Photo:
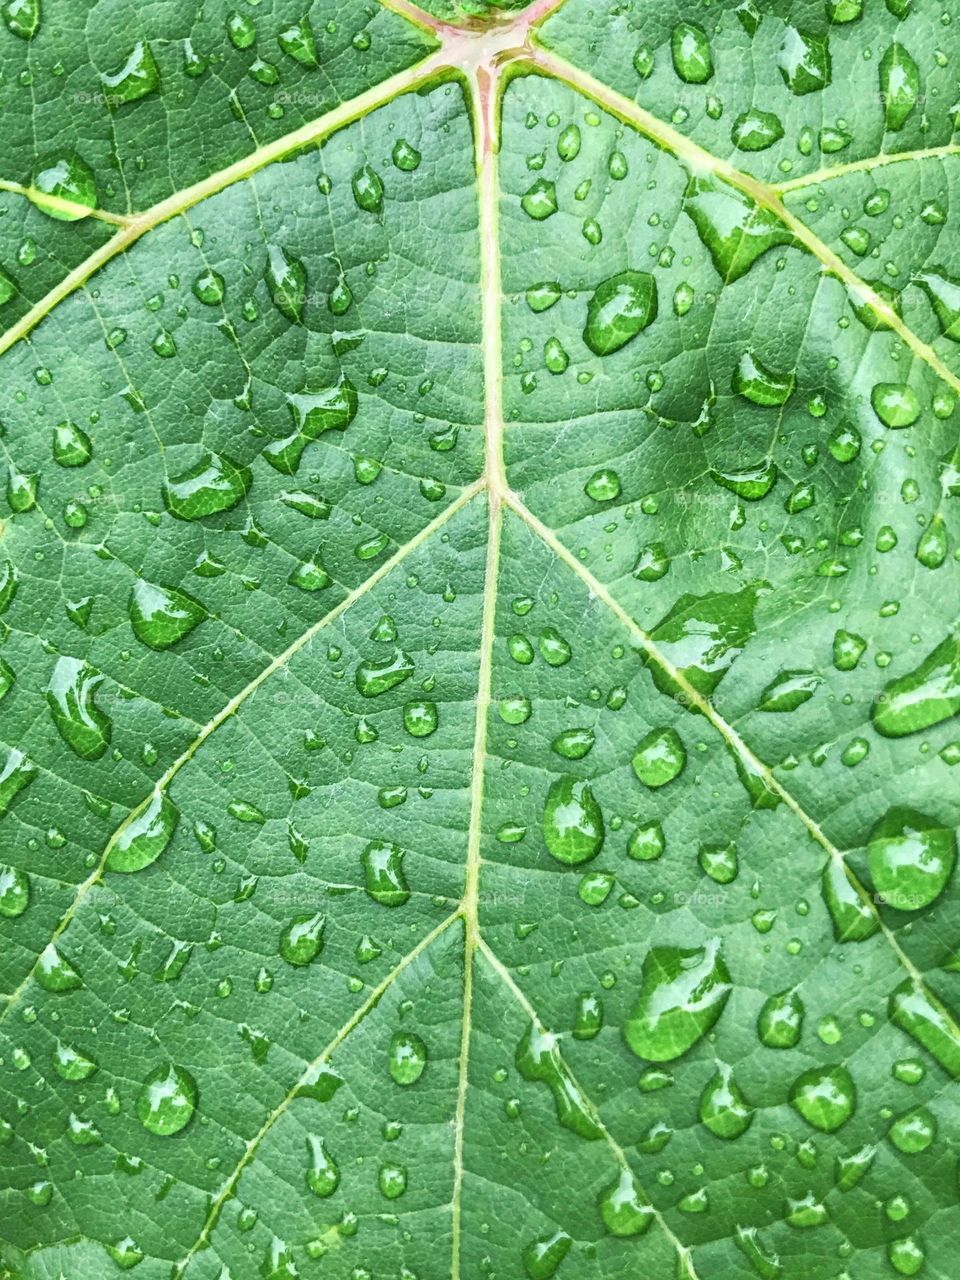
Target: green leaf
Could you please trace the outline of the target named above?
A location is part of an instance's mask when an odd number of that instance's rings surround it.
[[[320,0],[223,8],[10,0],[0,6],[0,365],[4,376],[0,620],[0,1274],[7,1280],[99,1280],[132,1269],[141,1280],[511,1280],[955,1278],[960,938],[956,877],[960,750],[958,452],[960,255],[949,227],[956,175],[956,23],[930,0],[598,4],[596,0]]]

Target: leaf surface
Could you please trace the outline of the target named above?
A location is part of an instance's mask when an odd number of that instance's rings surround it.
[[[960,265],[950,223],[955,169],[952,26],[926,1],[641,6],[570,0],[285,5],[78,10],[21,0],[3,5],[0,333],[6,485],[0,553],[0,990],[0,1269],[9,1280],[95,1280],[135,1267],[140,1280],[656,1278],[822,1280],[955,1275],[958,922],[955,885],[960,654],[956,618]]]

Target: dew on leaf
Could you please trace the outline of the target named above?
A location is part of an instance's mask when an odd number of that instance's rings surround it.
[[[607,1231],[616,1237],[630,1237],[640,1235],[648,1229],[654,1218],[654,1210],[644,1194],[636,1177],[630,1169],[623,1169],[618,1178],[602,1192],[599,1202],[600,1213]]]
[[[233,509],[245,496],[253,479],[250,470],[224,456],[205,451],[192,467],[175,477],[169,478],[163,483],[162,494],[166,508],[175,517],[182,520],[198,520]]]
[[[823,1132],[833,1133],[849,1120],[856,1108],[856,1092],[853,1080],[848,1070],[842,1065],[813,1067],[801,1074],[793,1083],[790,1090],[790,1101],[797,1112],[813,1127]]]
[[[136,1108],[139,1121],[148,1132],[160,1136],[171,1136],[181,1131],[188,1124],[196,1109],[198,1094],[195,1080],[185,1068],[168,1062],[156,1068],[146,1079],[137,1100]]]
[[[632,768],[637,778],[649,788],[659,788],[674,780],[682,771],[686,763],[686,751],[676,731],[669,727],[653,729],[638,745],[632,757]]]
[[[871,830],[868,841],[868,861],[874,886],[885,902],[899,910],[917,910],[930,904],[940,895],[950,879],[956,860],[956,839],[953,830],[944,826],[937,820],[909,808],[895,807],[888,811]]]
[[[68,151],[46,158],[37,165],[27,194],[33,203],[43,212],[55,220],[76,221],[87,217],[97,204],[97,190],[93,171],[75,152]]]
[[[671,36],[671,51],[674,67],[678,76],[687,83],[702,84],[711,79],[714,73],[714,67],[709,40],[703,28],[697,23],[685,21],[677,24],[673,29]]]
[[[397,1084],[403,1086],[410,1086],[416,1083],[422,1075],[427,1064],[427,1048],[421,1037],[414,1033],[401,1031],[394,1034],[390,1042],[388,1054],[388,1064],[390,1075]]]
[[[566,1128],[588,1140],[600,1139],[602,1131],[587,1100],[569,1070],[560,1053],[555,1036],[532,1023],[516,1048],[516,1066],[526,1081],[545,1083],[552,1093],[559,1122]]]
[[[160,89],[160,73],[149,43],[141,39],[134,46],[121,66],[111,73],[101,73],[100,78],[105,101],[110,108],[115,109],[125,104],[134,102]]]
[[[111,847],[106,859],[106,869],[119,872],[135,872],[155,862],[165,850],[173,836],[180,817],[179,811],[165,793],[155,791],[146,807],[139,811],[134,811],[134,816],[119,832]]]
[[[112,725],[111,719],[96,703],[95,694],[105,677],[82,660],[70,657],[60,657],[54,667],[46,691],[46,697],[56,726],[62,738],[78,757],[87,760],[97,759],[103,755],[111,741]]]
[[[599,284],[588,302],[584,341],[593,353],[599,356],[606,356],[622,348],[655,320],[658,307],[656,280],[647,273],[634,270],[628,270],[608,278]]]
[[[602,812],[588,783],[578,780],[570,775],[564,775],[552,781],[546,797],[543,816],[543,835],[548,852],[559,861],[572,866],[588,861],[597,855],[603,845],[605,830]]]
[[[402,863],[406,852],[397,845],[382,841],[372,841],[365,847],[361,859],[364,871],[366,892],[372,900],[384,906],[395,907],[403,905],[410,898],[410,891],[405,877]]]
[[[279,943],[279,955],[292,966],[301,967],[310,964],[320,953],[323,947],[323,937],[325,925],[325,916],[319,913],[297,915],[281,932]]]
[[[732,989],[732,982],[720,951],[720,939],[714,939],[699,948],[654,947],[647,954],[643,963],[640,992],[630,1014],[624,1024],[623,1033],[628,1045],[637,1056],[655,1062],[665,1062],[680,1057],[711,1029],[719,1017]]]

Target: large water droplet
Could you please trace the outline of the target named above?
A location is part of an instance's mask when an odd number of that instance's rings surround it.
[[[127,873],[137,871],[155,862],[165,850],[171,840],[180,817],[179,811],[165,793],[155,792],[151,797],[148,805],[121,830],[108,854],[105,865],[108,870]]]
[[[207,615],[203,606],[191,596],[178,590],[157,585],[138,579],[132,588],[128,609],[134,634],[145,645],[158,650],[167,649],[189,634]]]
[[[895,807],[889,810],[871,831],[868,842],[868,860],[874,887],[890,905],[899,910],[917,910],[934,901],[946,886],[956,862],[956,841],[954,832],[935,819],[908,808]]]
[[[686,763],[686,751],[678,734],[670,726],[653,729],[638,745],[631,760],[633,770],[637,778],[649,788],[660,788],[675,779],[682,771]]]
[[[699,175],[690,179],[684,194],[684,210],[691,218],[719,273],[725,282],[731,283],[743,276],[761,255],[774,246],[796,244],[794,237],[773,213],[757,204],[745,194],[709,176]]]
[[[328,1152],[321,1138],[314,1135],[308,1135],[307,1142],[310,1164],[305,1176],[308,1188],[319,1198],[328,1198],[337,1188],[340,1181],[340,1172],[338,1166]]]
[[[269,443],[262,451],[263,458],[283,474],[292,475],[298,470],[305,447],[328,430],[345,430],[356,416],[359,402],[355,386],[342,374],[337,382],[316,391],[306,389],[297,393],[290,393],[285,397],[296,429],[290,436]]]
[[[583,336],[586,344],[596,355],[606,356],[620,349],[656,319],[658,306],[657,287],[653,276],[643,272],[628,270],[609,278],[598,285],[587,307],[587,320]]]
[[[108,106],[113,109],[141,98],[160,89],[160,74],[149,43],[141,40],[136,43],[123,64],[114,73],[102,73],[100,77],[104,96]]]
[[[97,194],[94,174],[87,164],[74,152],[67,151],[45,159],[38,165],[27,193],[32,202],[52,219],[67,221],[75,221],[86,217],[97,204]]]
[[[402,864],[405,852],[397,845],[381,841],[373,841],[367,845],[361,856],[365,877],[366,892],[375,901],[385,906],[396,907],[405,904],[411,895],[405,878]]]
[[[297,915],[280,934],[279,951],[283,959],[293,966],[300,967],[310,964],[320,953],[323,947],[323,936],[325,925],[325,916],[319,913]]]
[[[712,939],[702,947],[687,949],[672,947],[655,947],[648,952],[643,963],[640,991],[632,1012],[625,1022],[623,1031],[627,1044],[639,1057],[658,1062],[669,1061],[681,1056],[710,1030],[719,1017],[732,989],[731,979],[720,952],[720,940]]]
[[[80,975],[69,961],[64,958],[52,941],[39,956],[36,972],[36,978],[39,984],[44,990],[52,992],[64,992],[76,989],[83,985]]]
[[[700,1118],[704,1125],[718,1137],[729,1140],[739,1137],[747,1130],[752,1122],[754,1113],[733,1076],[731,1067],[719,1063],[717,1072],[707,1083],[700,1097]]]
[[[137,1114],[141,1123],[149,1132],[161,1136],[169,1136],[180,1132],[189,1122],[195,1111],[198,1096],[196,1083],[191,1075],[185,1068],[169,1063],[156,1068],[147,1078],[137,1100]]]
[[[45,694],[56,726],[64,740],[81,759],[98,759],[106,750],[111,740],[112,726],[110,718],[95,704],[95,693],[105,677],[82,660],[70,657],[60,657],[55,665]]]
[[[428,1055],[427,1048],[421,1037],[414,1032],[398,1031],[391,1039],[388,1052],[388,1066],[391,1077],[399,1085],[406,1087],[413,1085],[420,1079],[426,1067]]]
[[[889,682],[874,703],[871,714],[874,727],[885,736],[898,737],[932,727],[960,712],[960,631],[952,631],[913,671]]]
[[[38,773],[36,765],[17,748],[10,750],[0,775],[0,817],[4,816],[9,810],[16,796],[31,783]]]
[[[296,323],[301,319],[306,296],[307,276],[303,263],[278,245],[267,245],[268,261],[267,282],[271,292],[272,300],[282,314]]]
[[[831,59],[828,40],[790,27],[786,31],[778,53],[778,66],[784,82],[796,94],[801,95],[824,89],[831,82]]]
[[[532,1242],[524,1248],[522,1258],[525,1271],[530,1280],[551,1280],[572,1246],[572,1237],[561,1229]]]
[[[822,884],[824,899],[831,916],[835,937],[838,942],[861,942],[872,936],[880,927],[879,917],[851,880],[849,871],[839,859],[830,857],[824,870]]]
[[[543,835],[548,852],[559,861],[571,865],[577,865],[595,857],[602,847],[605,833],[602,811],[594,797],[589,784],[570,775],[562,775],[551,783],[545,802],[543,817]]]
[[[378,662],[374,660],[361,661],[357,668],[355,679],[356,686],[361,695],[368,698],[376,697],[398,686],[410,677],[414,671],[414,661],[398,646],[390,659]]]
[[[901,129],[917,105],[920,95],[920,75],[918,67],[913,58],[902,44],[895,42],[889,46],[881,59],[879,69],[880,91],[886,126],[889,130],[897,131]]]
[[[853,1114],[856,1107],[856,1091],[853,1080],[848,1070],[842,1065],[812,1067],[800,1075],[794,1082],[790,1091],[790,1101],[799,1114],[813,1127],[823,1132],[833,1132],[841,1127]]]
[[[765,1001],[758,1018],[758,1034],[761,1041],[767,1048],[786,1049],[794,1047],[800,1039],[805,1012],[804,1006],[797,992],[791,989],[773,994]]]
[[[558,1119],[562,1125],[582,1137],[592,1140],[602,1137],[602,1131],[587,1100],[560,1055],[555,1036],[532,1023],[519,1043],[516,1053],[516,1066],[525,1080],[545,1083],[553,1095]]]
[[[197,520],[232,509],[243,499],[250,487],[252,475],[249,469],[223,456],[205,451],[195,465],[175,478],[167,478],[162,487],[162,495],[168,511],[181,520]]]
[[[30,882],[27,873],[21,869],[8,864],[0,864],[0,915],[9,918],[14,918],[23,914],[29,904],[30,892]]]
[[[630,1169],[623,1169],[618,1179],[605,1189],[600,1197],[599,1208],[606,1229],[613,1235],[619,1237],[629,1237],[639,1235],[648,1229],[654,1217],[654,1210],[644,1194],[636,1177]]]
[[[682,22],[674,26],[671,37],[671,52],[676,73],[684,82],[699,84],[706,82],[715,74],[709,40],[703,28],[695,22]]]

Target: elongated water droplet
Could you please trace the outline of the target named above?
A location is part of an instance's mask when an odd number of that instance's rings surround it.
[[[553,1096],[558,1118],[562,1125],[590,1141],[602,1137],[602,1131],[587,1101],[563,1060],[558,1049],[556,1036],[531,1023],[519,1044],[516,1053],[516,1066],[526,1081],[546,1083]]]
[[[352,178],[352,188],[355,201],[357,205],[361,210],[378,215],[382,213],[384,196],[384,187],[380,175],[369,165],[364,165],[355,172]]]
[[[769,493],[775,484],[779,474],[776,464],[770,459],[764,459],[756,464],[730,471],[712,469],[710,473],[715,482],[728,489],[748,501],[760,501]]]
[[[9,752],[3,768],[0,772],[0,817],[4,816],[9,810],[16,796],[33,781],[38,771],[36,765],[26,757],[23,752],[15,748]]]
[[[178,590],[157,585],[138,579],[132,588],[128,608],[131,624],[135,635],[143,644],[158,650],[167,649],[189,634],[207,615],[203,606],[191,596]]]
[[[137,1100],[137,1115],[143,1127],[151,1133],[160,1136],[169,1136],[180,1132],[189,1122],[195,1111],[198,1095],[196,1083],[191,1074],[183,1067],[168,1063],[158,1067],[147,1077]]]
[[[205,451],[194,466],[176,477],[167,479],[162,485],[162,494],[167,510],[174,516],[183,520],[198,520],[232,509],[244,498],[253,479],[249,469],[232,461],[224,456]]]
[[[714,70],[710,45],[706,32],[699,24],[691,22],[682,22],[674,26],[671,37],[671,50],[674,67],[678,76],[687,83],[702,84],[712,78]]]
[[[872,936],[880,927],[879,917],[860,893],[850,879],[850,873],[840,860],[830,857],[824,870],[822,884],[824,899],[830,913],[836,940],[840,942],[861,942]]]
[[[586,344],[595,355],[606,356],[620,349],[635,337],[656,318],[658,307],[657,286],[653,276],[640,271],[628,270],[611,277],[599,284],[587,305],[587,319],[583,337]]]
[[[938,821],[909,808],[896,807],[889,810],[871,831],[868,841],[868,861],[874,886],[883,899],[898,910],[912,911],[928,905],[940,895],[950,878],[956,861],[956,841],[954,832]]]
[[[775,114],[754,107],[738,116],[731,131],[731,140],[738,149],[747,152],[757,152],[767,149],[785,136],[782,122]]]
[[[173,835],[180,817],[179,811],[166,794],[155,792],[144,810],[122,829],[109,852],[105,865],[108,870],[127,873],[137,871],[155,862],[165,850]]]
[[[755,632],[754,613],[757,597],[756,588],[746,588],[739,592],[681,596],[669,612],[651,631],[651,637],[663,655],[699,693],[710,695]],[[669,696],[689,697],[660,666],[651,665],[651,674],[658,689]]]
[[[932,727],[960,712],[960,631],[952,631],[913,671],[888,682],[872,707],[872,722],[877,731],[888,737],[899,737]]]
[[[95,693],[105,677],[82,660],[70,657],[60,657],[55,665],[46,690],[46,697],[56,726],[62,738],[81,759],[98,759],[106,750],[111,740],[112,726],[110,718],[95,704]]]
[[[14,918],[22,915],[29,905],[30,893],[30,881],[26,872],[19,868],[6,864],[0,864],[0,916]]]
[[[365,877],[366,892],[375,901],[385,906],[396,907],[405,904],[411,895],[405,878],[402,864],[405,853],[399,846],[381,841],[373,841],[367,845],[361,856]]]
[[[767,368],[753,352],[747,351],[741,357],[733,377],[733,390],[755,404],[766,406],[783,406],[792,394],[795,387],[795,375],[791,372],[779,375]]]
[[[414,674],[414,661],[398,646],[390,659],[378,662],[374,660],[361,661],[357,668],[355,679],[356,687],[362,696],[370,698],[378,696],[400,685]]]
[[[720,952],[720,940],[712,939],[702,947],[687,949],[672,947],[653,947],[644,958],[640,990],[632,1012],[625,1022],[623,1032],[626,1042],[637,1056],[657,1062],[670,1061],[681,1056],[710,1030],[719,1017],[732,989],[731,979]]]
[[[883,104],[886,127],[890,130],[896,131],[901,130],[917,104],[920,94],[920,75],[918,67],[912,56],[902,44],[894,42],[887,49],[880,62],[879,73],[881,100]]]
[[[760,1238],[757,1227],[737,1225],[734,1238],[737,1247],[750,1264],[760,1280],[777,1280],[782,1274],[782,1268],[779,1257],[773,1250],[764,1245]]]
[[[759,709],[766,712],[790,712],[809,700],[822,682],[822,677],[811,671],[786,670],[779,673],[761,693],[759,703]]]
[[[857,1185],[873,1164],[876,1154],[876,1147],[870,1143],[847,1156],[837,1156],[835,1171],[835,1180],[838,1190],[845,1192]]]
[[[0,614],[4,613],[14,600],[19,586],[19,576],[13,565],[8,561],[1,561],[0,566]]]
[[[605,830],[601,808],[595,799],[589,784],[570,775],[562,775],[551,783],[545,802],[542,825],[545,844],[549,853],[559,861],[569,865],[578,865],[595,857],[603,845]]]
[[[301,319],[306,296],[307,274],[302,262],[288,253],[281,246],[272,244],[267,246],[268,260],[267,282],[274,303],[283,315],[296,323]]]
[[[85,1080],[94,1074],[99,1069],[96,1060],[82,1053],[73,1047],[58,1042],[54,1055],[54,1066],[57,1073],[61,1078],[73,1082]]]
[[[922,1045],[954,1079],[960,1079],[960,1036],[957,1031],[957,1020],[932,992],[908,978],[890,997],[888,1010],[891,1021]]]

